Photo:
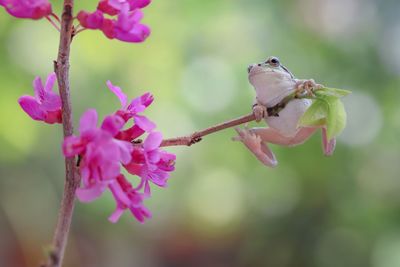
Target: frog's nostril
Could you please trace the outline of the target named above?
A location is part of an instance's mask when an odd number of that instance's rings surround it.
[[[261,67],[261,63],[258,63],[257,66]]]

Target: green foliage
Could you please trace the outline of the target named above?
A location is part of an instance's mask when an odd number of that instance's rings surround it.
[[[302,117],[299,122],[300,126],[321,126],[325,125],[327,129],[327,134],[328,140],[338,135],[342,132],[345,127],[346,123],[346,112],[343,104],[339,98],[347,95],[351,93],[350,91],[340,89],[330,88],[323,88],[315,91],[315,97],[311,106],[305,113]]]

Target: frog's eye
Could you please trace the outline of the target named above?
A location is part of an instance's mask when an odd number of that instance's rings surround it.
[[[267,60],[267,64],[268,63],[271,65],[276,67],[280,65],[280,62],[278,58],[276,57],[271,57]]]

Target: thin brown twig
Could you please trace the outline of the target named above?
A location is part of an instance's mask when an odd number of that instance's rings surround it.
[[[60,41],[57,61],[54,62],[54,68],[56,73],[60,95],[62,102],[62,119],[64,138],[73,134],[73,128],[72,111],[69,86],[69,65],[70,47],[73,31],[73,0],[64,0],[61,22]],[[75,162],[75,157],[65,158],[65,165],[66,173],[64,189],[56,227],[53,238],[52,246],[45,264],[41,266],[50,267],[61,267],[68,237],[73,212],[75,196],[75,192],[79,184],[80,179]]]
[[[212,126],[199,131],[197,131],[189,135],[173,138],[168,139],[164,139],[161,144],[161,147],[172,146],[190,146],[201,141],[203,137],[216,132],[229,128],[253,121],[256,119],[254,114],[252,113],[221,123]],[[309,95],[299,95],[298,92],[294,92],[287,96],[277,104],[273,107],[267,108],[267,116],[278,116],[279,113],[288,103],[294,99],[311,98]],[[143,144],[139,143],[133,143],[134,146],[140,146]]]

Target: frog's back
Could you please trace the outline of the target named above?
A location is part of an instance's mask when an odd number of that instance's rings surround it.
[[[266,117],[265,120],[267,122],[268,126],[277,130],[283,135],[289,137],[293,136],[297,133],[298,129],[298,122],[301,117],[310,106],[312,102],[310,99],[294,99],[288,103],[284,109],[280,111],[278,117]]]

